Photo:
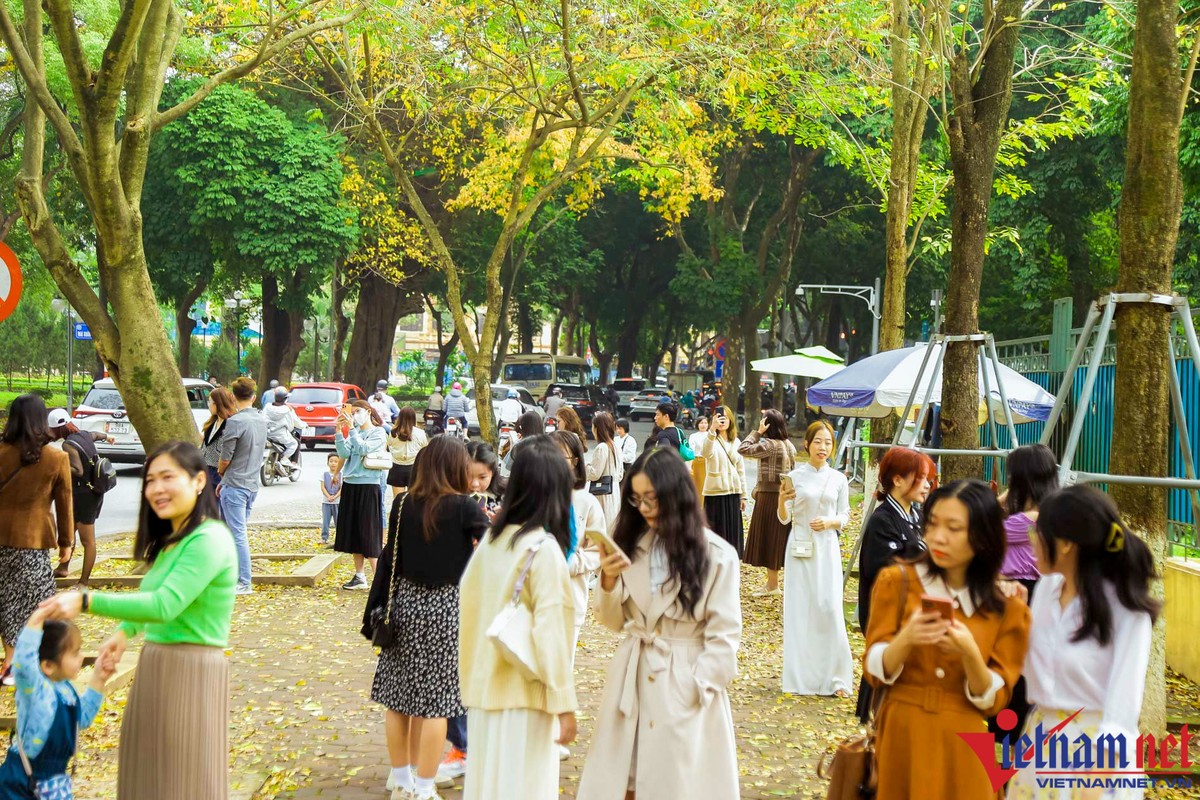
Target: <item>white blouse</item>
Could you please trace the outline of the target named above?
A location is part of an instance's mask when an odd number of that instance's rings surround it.
[[[1037,585],[1031,606],[1032,621],[1029,648],[1024,669],[1030,702],[1042,707],[1074,712],[1080,709],[1101,713],[1100,734],[1124,734],[1129,742],[1138,735],[1138,724],[1151,645],[1152,623],[1149,614],[1130,610],[1120,603],[1113,585],[1105,581],[1104,589],[1113,617],[1112,637],[1107,645],[1102,645],[1094,638],[1071,641],[1082,620],[1081,600],[1077,595],[1064,610],[1059,602],[1065,578],[1057,573],[1044,576]]]
[[[833,533],[843,530],[848,524],[850,515],[848,481],[844,474],[825,463],[819,471],[807,463],[802,463],[786,474],[791,480],[797,494],[784,507],[778,518],[783,525],[802,524],[806,527],[801,533],[810,538],[812,532],[807,526],[808,521],[816,517],[823,516],[835,523]]]

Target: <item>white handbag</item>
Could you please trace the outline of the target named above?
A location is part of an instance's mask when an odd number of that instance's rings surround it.
[[[542,681],[534,649],[532,613],[528,607],[520,601],[520,596],[537,552],[546,539],[544,539],[531,547],[522,569],[516,581],[510,602],[493,619],[486,632],[487,637],[499,651],[502,657],[528,680]]]
[[[390,470],[394,462],[385,439],[385,445],[380,449],[375,450],[366,454],[363,458],[362,464],[366,469],[377,470]]]

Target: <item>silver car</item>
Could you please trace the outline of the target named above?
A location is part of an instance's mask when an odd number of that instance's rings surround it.
[[[628,416],[631,421],[635,422],[643,418],[652,419],[657,412],[657,407],[660,403],[675,400],[671,393],[664,389],[650,389],[640,393],[631,400]]]
[[[505,401],[510,390],[516,390],[523,409],[522,414],[530,411],[534,411],[544,418],[544,410],[538,406],[529,391],[523,387],[500,384],[492,384],[490,388],[492,397],[493,417],[495,421],[499,420],[501,404]],[[469,436],[480,436],[480,430],[474,386],[465,393],[472,406],[467,413],[467,431]]]
[[[81,430],[105,433],[116,440],[112,445],[102,441],[96,443],[97,452],[115,463],[143,463],[146,455],[140,438],[125,410],[125,406],[113,379],[103,379],[95,382],[73,414],[74,422]],[[209,417],[208,395],[215,388],[208,381],[192,378],[183,378],[183,385],[187,393],[189,405],[198,431]]]

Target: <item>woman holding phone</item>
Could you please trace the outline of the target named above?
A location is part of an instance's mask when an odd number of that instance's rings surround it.
[[[737,423],[732,411],[725,405],[716,409],[709,432],[696,456],[706,460],[706,473],[703,491],[703,506],[711,529],[733,546],[741,559],[744,547],[744,529],[742,513],[744,509],[746,480],[744,459],[739,450],[741,442],[737,435]]]
[[[748,535],[744,560],[748,565],[765,568],[767,572],[766,586],[754,596],[768,596],[781,594],[779,587],[779,572],[784,564],[790,527],[778,517],[778,511],[781,476],[790,472],[795,466],[796,450],[788,438],[786,421],[779,411],[767,408],[763,414],[758,430],[751,432],[737,450],[741,456],[758,460],[758,481],[753,493],[755,504]]]
[[[601,563],[600,587],[594,605],[597,622],[625,636],[613,657],[577,797],[581,800],[704,798],[708,800],[735,800],[739,795],[738,769],[728,688],[737,671],[736,653],[740,644],[739,559],[731,546],[706,528],[689,469],[676,454],[663,448],[648,450],[632,465],[625,483],[625,501],[613,537],[621,552],[607,552]]]
[[[343,482],[334,546],[335,551],[352,554],[356,573],[342,588],[348,590],[365,590],[369,588],[364,572],[364,562],[369,561],[373,571],[383,547],[382,490],[383,480],[392,462],[387,449],[387,434],[379,414],[364,400],[355,400],[342,406],[335,423],[335,449],[344,462],[341,472]],[[383,459],[382,467],[372,467],[367,465],[367,456],[372,454]]]
[[[1005,598],[996,586],[1006,544],[999,504],[989,486],[978,480],[958,480],[940,489],[928,500],[924,521],[924,538],[929,550],[915,564],[903,562],[883,570],[874,586],[863,669],[873,687],[888,687],[876,718],[877,800],[991,800],[997,795],[979,757],[958,738],[962,732],[986,733],[986,719],[1004,709],[1021,671],[1029,643],[1030,610],[1020,598]]]
[[[791,528],[785,547],[786,563],[783,608],[783,654],[782,691],[795,694],[848,696],[853,684],[853,661],[843,615],[843,576],[839,535],[850,519],[848,479],[828,463],[834,448],[834,431],[828,421],[813,422],[806,431],[805,439],[809,460],[784,476],[776,507],[777,521]]]

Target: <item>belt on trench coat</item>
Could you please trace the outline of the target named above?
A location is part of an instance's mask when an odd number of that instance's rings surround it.
[[[902,685],[887,687],[885,699],[917,706],[929,713],[951,712],[968,713],[979,715],[985,714],[967,698],[961,686],[950,689],[943,689],[937,686],[923,686]]]
[[[648,679],[653,682],[658,674],[665,672],[668,668],[672,645],[695,646],[702,646],[705,640],[701,637],[685,638],[659,636],[656,632],[646,630],[644,626],[631,623],[626,626],[625,631],[634,650],[627,661],[624,683],[618,708],[623,716],[630,717],[637,713],[637,675],[641,654],[645,654],[650,675]]]

